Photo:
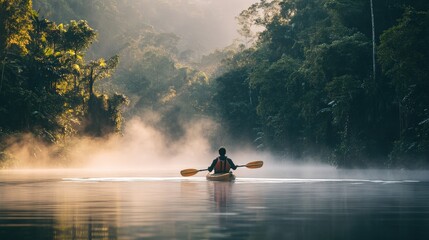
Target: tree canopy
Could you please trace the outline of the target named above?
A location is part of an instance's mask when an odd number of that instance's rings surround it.
[[[327,161],[341,167],[398,166],[416,167],[427,166],[429,162],[427,121],[429,101],[427,97],[428,61],[428,4],[424,1],[402,1],[376,2],[372,9],[375,14],[375,36],[372,36],[371,13],[370,1],[326,0],[307,1],[303,0],[262,0],[243,11],[239,18],[246,38],[252,38],[252,29],[263,28],[257,35],[254,45],[231,58],[226,64],[230,69],[216,79],[218,92],[224,92],[227,88],[230,96],[236,96],[218,102],[224,122],[233,129],[233,138],[240,136],[244,133],[259,146],[290,156],[300,157],[320,156]],[[377,48],[376,69],[373,68],[372,46]],[[383,71],[373,73],[379,66]]]
[[[118,63],[118,57],[113,57],[107,61],[101,58],[97,60],[88,62],[84,59],[86,51],[96,37],[96,33],[85,20],[71,21],[67,24],[57,24],[41,17],[32,8],[31,1],[22,0],[0,1],[0,14],[1,18],[0,27],[1,45],[0,51],[2,59],[1,65],[0,92],[0,151],[7,146],[5,139],[11,135],[23,133],[31,133],[38,138],[48,143],[63,146],[67,138],[78,135],[104,136],[119,131],[121,113],[120,109],[121,105],[127,102],[127,97],[117,94],[110,98],[96,92],[93,88],[94,82],[108,77]],[[90,104],[95,101],[103,102],[103,104]],[[102,117],[105,121],[95,121]],[[97,132],[93,129],[105,129]]]

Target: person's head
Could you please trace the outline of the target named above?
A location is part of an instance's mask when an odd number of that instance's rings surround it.
[[[225,147],[220,147],[218,151],[221,156],[225,156],[226,155],[226,151]]]

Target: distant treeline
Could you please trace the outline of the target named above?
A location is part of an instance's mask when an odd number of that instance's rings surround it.
[[[426,0],[396,0],[388,1],[354,0],[262,0],[242,12],[238,19],[242,27],[240,31],[246,43],[213,52],[197,61],[194,50],[179,47],[179,37],[174,34],[160,31],[147,23],[148,16],[144,16],[137,8],[150,5],[147,1],[115,0],[92,1],[82,0],[34,0],[34,7],[31,0],[0,0],[0,165],[14,160],[3,151],[8,147],[10,137],[30,133],[46,143],[58,146],[58,159],[67,160],[68,139],[81,136],[102,137],[120,132],[122,120],[155,112],[158,116],[147,120],[173,140],[179,139],[184,133],[186,123],[197,117],[209,117],[215,119],[222,128],[213,144],[243,144],[297,159],[317,157],[338,167],[403,167],[416,168],[429,166],[429,36],[428,4]],[[171,0],[163,5],[172,7],[165,12],[185,6]],[[161,16],[149,16],[161,22]]]

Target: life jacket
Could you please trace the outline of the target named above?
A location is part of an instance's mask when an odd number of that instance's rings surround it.
[[[214,168],[216,174],[217,173],[226,173],[230,171],[231,167],[228,161],[226,160],[228,159],[222,160],[218,157],[217,162]]]

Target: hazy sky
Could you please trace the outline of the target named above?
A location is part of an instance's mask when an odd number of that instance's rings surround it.
[[[158,2],[147,9],[142,9],[143,13],[147,14],[149,23],[161,31],[172,32],[181,37],[182,41],[181,43],[186,48],[190,48],[205,53],[207,53],[216,49],[223,48],[231,44],[235,38],[240,37],[237,32],[238,26],[236,18],[240,13],[258,0],[178,0],[174,1],[162,0],[158,0]],[[148,1],[143,5],[149,4],[154,1]]]

